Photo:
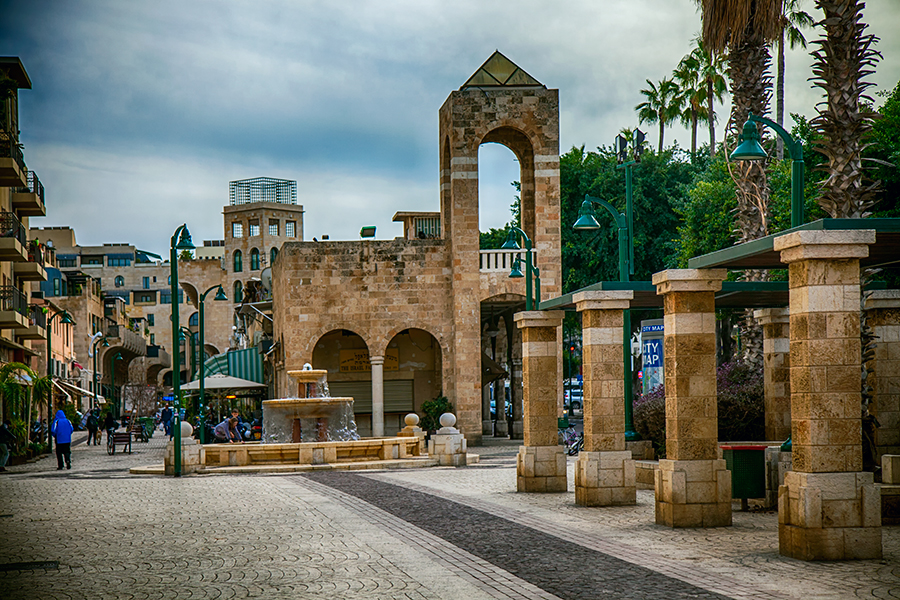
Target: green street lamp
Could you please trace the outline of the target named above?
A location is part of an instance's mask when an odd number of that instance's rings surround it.
[[[201,355],[200,358],[199,388],[200,392],[199,409],[200,425],[200,438],[201,444],[206,444],[205,397],[205,357],[204,322],[204,304],[206,297],[213,289],[217,289],[214,301],[222,302],[228,299],[221,285],[216,286],[214,285],[199,295],[199,343]]]
[[[46,342],[47,354],[47,376],[51,383],[48,392],[47,404],[48,412],[48,424],[52,423],[53,416],[52,413],[52,400],[53,396],[52,381],[53,377],[52,368],[52,326],[53,320],[61,315],[61,324],[76,324],[69,311],[64,310],[61,312],[54,312],[47,320]],[[53,449],[53,439],[50,431],[51,427],[47,427],[47,444],[48,452],[52,453]]]
[[[91,408],[97,408],[94,405],[94,400],[98,399],[99,381],[99,375],[97,367],[97,346],[102,340],[102,347],[109,347],[109,343],[105,335],[99,332],[94,337],[91,346],[91,351],[90,355],[93,361],[93,379],[94,383],[93,387],[94,397],[92,400]]]
[[[604,207],[612,216],[618,228],[618,257],[619,281],[628,282],[633,269],[630,258],[633,249],[627,216],[621,213],[606,201],[586,195],[581,208],[579,217],[573,227],[576,230],[596,230],[600,228],[593,209],[593,203]],[[630,441],[640,440],[640,435],[634,430],[633,419],[633,394],[631,356],[631,320],[630,309],[624,309],[623,314],[623,353],[625,408],[625,440]]]
[[[177,228],[170,240],[170,281],[172,313],[173,373],[174,426],[174,477],[180,477],[182,471],[180,411],[181,409],[180,354],[178,338],[179,334],[178,259],[178,252],[184,250],[191,250],[195,248],[185,223]]]
[[[520,235],[525,241],[525,261],[526,293],[526,311],[530,311],[539,306],[541,297],[540,290],[540,272],[538,268],[533,265],[532,254],[532,242],[525,232],[521,229],[512,225],[507,239],[501,247],[501,249],[510,249],[517,250],[521,249],[518,243],[517,239]],[[512,265],[512,269],[509,275],[510,278],[521,278],[523,275],[520,269],[521,265],[521,261],[518,257]],[[532,293],[534,283],[534,296]]]
[[[798,227],[804,223],[804,178],[805,164],[803,154],[802,142],[794,138],[782,127],[775,122],[765,117],[750,114],[743,127],[743,131],[739,138],[740,143],[730,156],[730,160],[739,161],[748,160],[753,161],[764,160],[769,157],[760,143],[761,139],[756,123],[760,123],[774,130],[782,139],[792,161],[791,166],[791,228]]]

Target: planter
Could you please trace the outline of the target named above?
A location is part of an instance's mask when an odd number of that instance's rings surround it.
[[[26,455],[13,455],[9,457],[7,464],[9,466],[15,466],[25,464],[28,460]]]

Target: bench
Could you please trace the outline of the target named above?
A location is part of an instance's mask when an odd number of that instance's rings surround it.
[[[107,431],[107,450],[109,455],[115,454],[117,444],[122,447],[122,452],[132,453],[132,433],[128,431],[123,432]]]
[[[132,436],[135,441],[147,442],[149,439],[149,435],[147,435],[143,426],[140,422],[133,420],[131,424],[129,424],[127,431]]]

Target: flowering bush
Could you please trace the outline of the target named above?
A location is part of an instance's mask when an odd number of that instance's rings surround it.
[[[717,370],[718,440],[723,441],[752,441],[765,439],[764,408],[764,385],[762,368],[756,369],[740,360],[723,364]],[[636,397],[634,403],[633,417],[635,429],[643,439],[650,440],[653,444],[658,456],[665,457],[665,390],[662,384],[647,394]]]

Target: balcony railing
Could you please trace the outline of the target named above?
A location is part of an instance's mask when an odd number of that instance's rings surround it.
[[[28,314],[30,325],[34,326],[35,325],[40,327],[46,329],[47,316],[42,306],[36,305],[30,305]]]
[[[28,261],[44,266],[45,264],[45,247],[34,240],[31,240],[28,245]]]
[[[25,164],[23,151],[21,146],[13,136],[10,136],[4,132],[0,132],[0,158],[12,158],[24,172],[27,168]]]
[[[27,246],[27,233],[25,228],[13,213],[5,211],[0,211],[0,237],[10,237],[18,239],[23,246]]]
[[[41,204],[45,204],[45,194],[44,187],[36,174],[32,171],[28,171],[27,178],[27,186],[16,188],[13,190],[18,193],[34,193],[39,197]]]
[[[484,273],[495,272],[509,272],[512,268],[514,262],[516,258],[520,258],[524,262],[519,268],[524,271],[525,250],[496,250],[493,249],[489,250],[481,250],[479,254],[479,270]],[[532,249],[532,261],[536,255]]]
[[[26,297],[24,293],[16,287],[7,285],[8,286],[0,286],[0,310],[7,311],[13,310],[18,312],[23,315],[28,315],[28,306]]]

